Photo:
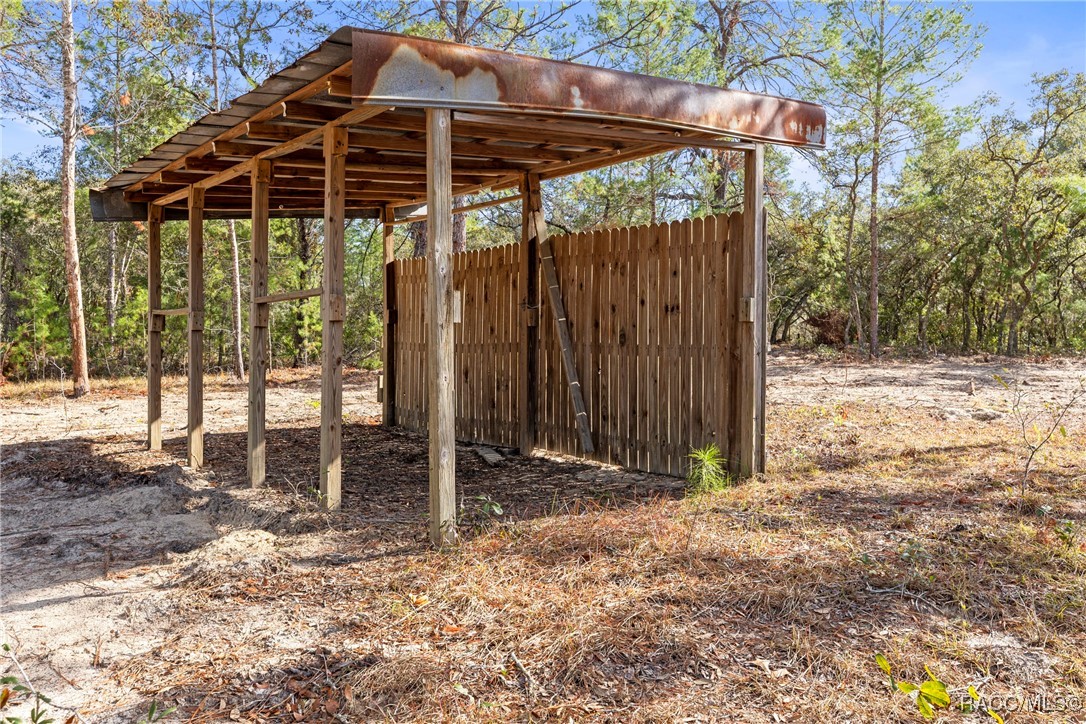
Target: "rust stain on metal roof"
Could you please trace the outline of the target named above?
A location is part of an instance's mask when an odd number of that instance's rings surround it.
[[[824,147],[826,114],[822,107],[806,102],[540,58],[432,40],[356,29],[353,34],[352,95],[356,102],[402,106],[531,111],[601,119],[634,119],[666,126],[733,136],[749,140],[800,146]]]

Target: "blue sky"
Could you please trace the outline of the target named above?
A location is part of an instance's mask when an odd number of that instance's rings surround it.
[[[988,0],[974,3],[971,21],[988,26],[982,39],[983,49],[957,85],[945,96],[945,106],[966,105],[988,91],[1000,96],[1001,104],[1013,103],[1018,113],[1024,115],[1031,95],[1030,82],[1034,73],[1050,73],[1065,67],[1073,72],[1086,72],[1086,0],[1040,1],[1009,0],[1005,1]],[[793,178],[800,183],[817,185],[819,178],[813,167],[796,154],[790,170]]]
[[[1073,71],[1086,72],[1086,0],[1034,2],[1015,0],[1001,2],[988,0],[974,3],[972,21],[988,26],[988,30],[983,39],[984,47],[980,55],[946,99],[947,106],[969,103],[984,92],[995,92],[1006,102],[1013,102],[1020,111],[1024,111],[1030,94],[1029,85],[1031,74],[1051,72],[1064,67]],[[35,129],[15,120],[5,119],[0,134],[0,157],[29,153],[42,144],[55,144],[55,140],[42,137]],[[813,171],[798,161],[793,167],[793,174],[799,181],[814,181]]]

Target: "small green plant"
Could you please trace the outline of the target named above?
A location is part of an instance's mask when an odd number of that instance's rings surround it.
[[[696,496],[708,493],[718,492],[728,487],[732,483],[726,469],[727,460],[715,444],[710,444],[700,448],[696,448],[689,454],[690,464],[687,476],[687,491],[689,495]]]
[[[936,709],[949,707],[951,701],[946,685],[942,682],[925,665],[925,671],[929,678],[921,684],[917,685],[904,681],[897,681],[893,675],[891,667],[884,655],[878,653],[875,658],[878,665],[889,678],[891,688],[901,692],[913,698],[920,714],[927,719],[934,719]]]
[[[33,705],[29,713],[29,723],[34,724],[52,724],[55,720],[50,718],[45,706],[53,704],[48,697],[29,686],[22,684],[16,676],[7,676],[0,679],[0,683],[4,687],[0,693],[0,708],[6,707],[9,702],[14,702],[16,696],[23,695],[29,699],[33,699]],[[3,720],[4,724],[21,724],[23,720],[19,717],[5,716]]]
[[[24,701],[33,701],[32,706],[28,716],[30,724],[51,724],[55,721],[47,707],[54,707],[50,698],[38,691],[29,680],[15,653],[9,644],[4,643],[0,646],[11,660],[23,678],[12,676],[7,676],[0,678],[0,711],[10,704],[15,704],[20,696],[25,697]],[[12,716],[3,716],[2,720],[3,724],[22,724],[23,718]],[[65,723],[74,722],[77,718],[73,715]]]
[[[1076,547],[1080,533],[1080,528],[1073,520],[1062,520],[1054,527],[1054,532],[1066,549],[1070,551]]]
[[[496,523],[500,522],[499,519],[504,513],[502,506],[488,495],[482,494],[471,497],[476,504],[468,507],[463,500],[461,501],[460,524],[471,528],[477,532],[484,532],[490,529]]]
[[[951,697],[946,684],[937,678],[930,668],[925,666],[928,679],[919,685],[904,681],[899,681],[893,676],[891,665],[883,654],[877,654],[875,658],[877,665],[888,677],[891,689],[901,692],[913,699],[921,716],[930,720],[935,718],[936,710],[949,708],[951,704]],[[971,701],[957,705],[961,710],[967,712],[977,711],[981,702],[981,698],[975,687],[970,685],[967,690]],[[1003,724],[1003,718],[992,709],[987,709],[986,713],[999,724]]]
[[[172,707],[168,709],[162,709],[156,700],[152,700],[150,704],[148,712],[145,718],[140,720],[139,724],[152,724],[163,720],[168,716],[176,711],[176,707]]]

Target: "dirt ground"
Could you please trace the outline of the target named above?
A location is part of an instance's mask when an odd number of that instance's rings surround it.
[[[48,386],[2,387],[2,639],[10,648],[0,670],[48,697],[57,721],[130,722],[146,716],[153,702],[176,709],[169,719],[200,721],[602,720],[885,721],[916,716],[908,697],[891,693],[872,657],[884,652],[898,675],[921,682],[928,664],[957,697],[973,684],[987,696],[1067,695],[1083,697],[1080,712],[1015,714],[1004,701],[1006,721],[1086,721],[1086,403],[1071,410],[1037,461],[1026,494],[1015,493],[1025,456],[1013,399],[1032,424],[1044,424],[1086,375],[1083,361],[1012,362],[978,357],[864,364],[782,351],[769,362],[768,476],[709,496],[685,499],[682,481],[549,456],[515,457],[491,468],[467,445],[457,451],[464,542],[454,551],[432,552],[425,541],[427,459],[423,438],[380,427],[375,375],[355,370],[344,377],[344,510],[331,516],[315,510],[319,433],[319,370],[275,371],[268,392],[268,489],[245,488],[246,387],[223,377],[209,380],[205,401],[207,469],[193,473],[184,464],[184,380],[170,380],[164,398],[164,451],[145,451],[145,401],[135,384],[102,384],[87,398],[70,401]],[[27,713],[32,701],[21,691],[2,713]]]

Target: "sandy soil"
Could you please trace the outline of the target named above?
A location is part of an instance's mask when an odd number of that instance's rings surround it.
[[[914,362],[853,363],[840,359],[828,359],[805,353],[778,351],[772,355],[767,370],[769,404],[787,406],[857,402],[934,410],[956,416],[969,416],[961,411],[993,410],[1006,413],[1011,395],[1006,387],[1018,385],[1023,393],[1025,403],[1033,407],[1046,403],[1058,403],[1086,379],[1086,359],[1059,359],[1036,363],[985,355],[974,357],[938,357]]]
[[[264,667],[244,683],[254,698],[280,696],[300,652],[320,652],[327,625],[283,601],[194,618],[186,609],[193,596],[230,598],[287,567],[320,571],[324,585],[336,587],[336,567],[398,552],[423,550],[426,461],[422,440],[378,427],[375,377],[363,372],[345,376],[345,513],[329,517],[315,511],[310,491],[317,477],[318,375],[284,378],[268,391],[270,490],[253,491],[243,487],[246,401],[243,385],[219,383],[205,394],[209,468],[196,474],[178,466],[184,455],[184,395],[178,385],[164,396],[164,452],[143,451],[145,401],[137,394],[105,390],[74,402],[54,394],[43,399],[4,398],[0,407],[3,417],[2,532],[3,641],[12,647],[2,669],[50,696],[61,719],[74,712],[83,721],[130,721],[147,712],[151,682],[168,670],[176,683],[191,668],[221,659],[243,673],[247,649],[262,651]],[[769,365],[770,417],[788,408],[860,402],[931,410],[935,417],[977,423],[1008,415],[1008,394],[995,375],[1022,386],[1032,407],[1064,398],[1086,374],[1082,362],[1013,363],[976,358],[858,365],[778,351]],[[467,518],[486,519],[488,496],[500,497],[508,519],[523,519],[595,500],[618,500],[630,505],[652,497],[682,495],[679,480],[607,469],[572,460],[511,458],[500,468],[489,468],[467,447],[457,456]],[[192,693],[175,683],[167,695],[197,720],[242,719],[238,705],[210,689]],[[269,658],[282,660],[283,672],[269,676]]]

